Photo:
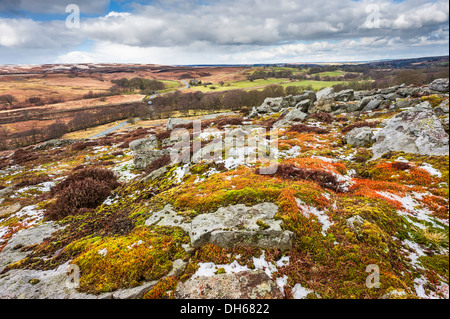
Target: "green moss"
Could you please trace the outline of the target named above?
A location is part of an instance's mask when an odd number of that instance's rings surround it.
[[[167,274],[172,268],[172,261],[181,258],[185,258],[185,252],[180,246],[188,241],[188,237],[181,229],[162,227],[155,228],[139,227],[127,236],[121,236],[100,238],[98,237],[79,240],[67,246],[65,251],[78,256],[72,261],[79,266],[81,274],[80,283],[80,290],[84,292],[97,293],[113,291],[122,288],[130,288],[138,285],[144,281],[156,280]]]
[[[427,101],[431,104],[432,107],[436,107],[440,105],[443,100],[443,97],[440,96],[435,94],[435,95],[424,96],[420,98],[422,102]]]
[[[271,227],[268,224],[261,220],[257,220],[256,224],[261,228],[259,229],[265,230]]]
[[[419,259],[420,263],[426,268],[434,271],[444,278],[446,278],[447,284],[448,282],[449,270],[449,256],[447,255],[434,255],[432,256],[421,256]]]
[[[219,268],[216,272],[217,276],[218,274],[222,274],[226,273],[225,269],[223,268]]]

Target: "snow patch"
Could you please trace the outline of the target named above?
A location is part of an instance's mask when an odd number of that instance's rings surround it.
[[[308,294],[313,292],[313,291],[303,287],[301,284],[297,284],[292,288],[293,299],[306,299],[306,298]]]
[[[307,205],[299,199],[297,197],[296,200],[297,204],[302,212],[306,217],[310,217],[311,214],[315,216],[322,225],[322,233],[325,237],[326,236],[326,232],[329,228],[330,226],[334,224],[333,222],[329,220],[329,218],[324,211],[319,211],[316,207]]]

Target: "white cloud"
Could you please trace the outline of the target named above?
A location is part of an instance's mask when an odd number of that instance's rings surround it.
[[[150,5],[135,5],[134,12],[111,12],[99,17],[81,19],[81,29],[71,30],[64,27],[64,21],[40,22],[23,19],[0,19],[0,53],[3,48],[54,48],[58,61],[105,62],[138,62],[171,64],[288,62],[355,59],[388,58],[400,55],[423,54],[429,55],[446,54],[444,48],[448,41],[449,7],[447,1],[408,0],[398,3],[385,0],[376,2],[380,20],[379,28],[363,27],[370,13],[366,10],[373,1],[279,0],[218,0],[210,2],[172,0],[168,1],[157,0]],[[78,47],[86,39],[94,44],[91,51],[83,51]],[[45,5],[56,8],[59,2],[46,0]],[[104,0],[99,2],[103,6],[110,1]],[[21,0],[21,4],[32,0]],[[92,5],[91,10],[99,10]],[[91,2],[80,1],[86,5]]]

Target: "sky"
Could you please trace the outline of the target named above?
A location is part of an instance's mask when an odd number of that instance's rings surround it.
[[[119,63],[140,63],[174,65],[213,64],[297,63],[320,62],[350,62],[449,55],[449,5],[447,0],[424,1],[420,0],[361,0],[195,0],[0,0],[0,64]]]

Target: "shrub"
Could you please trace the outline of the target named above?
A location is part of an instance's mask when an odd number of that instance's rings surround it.
[[[223,129],[224,126],[229,125],[242,125],[243,123],[243,118],[231,117],[227,118],[222,118],[218,120],[216,124],[219,129]]]
[[[360,121],[362,122],[357,122],[351,125],[349,125],[341,129],[342,134],[343,133],[347,133],[354,129],[354,128],[367,127],[373,128],[377,126],[380,122],[374,122]]]
[[[148,174],[154,171],[170,164],[171,163],[171,159],[170,155],[166,155],[157,159],[150,164],[145,170],[146,173]]]
[[[74,173],[69,176],[63,181],[56,186],[52,187],[51,191],[52,195],[56,195],[67,187],[73,183],[77,181],[81,181],[89,178],[103,183],[110,184],[113,189],[121,185],[117,181],[116,177],[112,171],[106,169],[96,168],[84,168]]]
[[[401,162],[395,162],[391,164],[392,167],[398,170],[403,170],[401,171],[407,170],[411,168],[411,165],[409,163]]]
[[[21,188],[23,187],[37,185],[46,182],[50,181],[50,179],[48,176],[42,175],[44,176],[34,177],[36,178],[25,179],[21,181],[17,184],[16,183],[15,188]]]
[[[321,187],[333,190],[333,191],[338,192],[341,190],[341,182],[338,181],[336,176],[330,172],[323,170],[319,170],[311,168],[301,168],[296,166],[292,164],[281,164],[274,175],[287,180],[292,180],[296,181],[301,180],[313,181],[319,184]],[[255,171],[259,174],[259,169]]]
[[[112,190],[111,186],[103,182],[98,181],[91,178],[87,178],[83,180],[77,180],[72,182],[59,192],[59,195],[56,201],[46,212],[46,217],[53,220],[59,220],[67,216],[79,214],[80,210],[89,209],[94,209],[104,201],[110,194]]]
[[[38,156],[31,151],[19,149],[20,150],[15,151],[12,157],[14,164],[19,165],[33,160],[38,159]]]
[[[97,143],[93,141],[89,141],[91,142],[78,142],[72,145],[71,148],[72,151],[81,151],[85,149],[90,146],[97,146]]]
[[[310,119],[315,119],[321,122],[332,124],[335,120],[335,117],[328,113],[324,112],[320,112],[318,113],[312,114],[307,117]]]
[[[52,196],[57,196],[57,200],[46,212],[46,217],[53,220],[59,220],[69,215],[78,214],[85,209],[94,209],[99,205],[111,194],[112,190],[120,186],[113,172],[105,169],[97,168],[84,168],[76,171],[56,186],[52,187],[51,192]]]
[[[308,126],[304,124],[298,124],[294,125],[288,130],[292,132],[305,133],[312,133],[323,134],[327,134],[330,132],[326,129],[323,129],[318,127],[314,127]]]

